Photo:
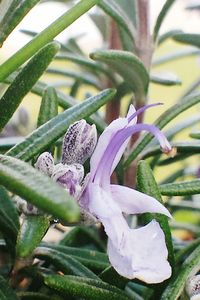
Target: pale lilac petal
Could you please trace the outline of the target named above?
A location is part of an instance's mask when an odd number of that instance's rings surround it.
[[[126,118],[128,118],[128,120],[131,124],[132,125],[136,124],[137,122],[137,116],[135,107],[131,104],[129,107],[129,108]]]
[[[163,281],[167,279],[171,276],[171,268],[167,260],[168,253],[166,247],[164,234],[159,225],[156,221],[152,221],[152,222],[145,226],[141,228],[137,229],[130,229],[128,234],[127,239],[124,243],[124,247],[117,249],[111,237],[108,242],[108,249],[109,259],[112,265],[116,270],[119,274],[130,279],[137,278],[148,283],[158,283]]]
[[[116,185],[110,185],[111,189],[112,195],[113,198],[120,207],[123,212],[129,214],[140,214],[149,212],[150,213],[158,213],[163,214],[169,217],[171,217],[170,213],[169,212],[159,201],[152,197],[140,192],[130,188],[124,186]]]
[[[128,120],[125,118],[120,118],[118,119],[113,121],[104,131],[99,138],[97,145],[92,156],[90,160],[91,172],[91,177],[93,177],[100,166],[102,158],[103,158],[105,153],[112,143],[112,140],[113,138],[117,133],[119,131],[126,127],[128,123]],[[116,161],[115,159],[115,163],[116,165]]]
[[[105,191],[96,184],[91,183],[88,187],[89,199],[90,199],[88,207],[88,211],[96,217],[100,221],[101,221],[104,226],[105,231],[108,236],[111,237],[117,247],[123,243],[124,236],[129,228],[126,221],[123,216],[120,208],[115,202],[112,198],[110,194]]]

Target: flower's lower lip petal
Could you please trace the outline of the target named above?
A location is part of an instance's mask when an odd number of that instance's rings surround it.
[[[126,246],[117,249],[113,243],[112,239],[109,239],[108,246],[108,252],[110,261],[112,265],[116,270],[119,274],[130,279],[137,278],[145,282],[150,283],[158,283],[163,281],[167,279],[171,276],[171,268],[167,260],[167,250],[165,242],[165,238],[163,233],[159,225],[156,221],[152,221],[152,222],[145,226],[139,229],[130,229],[129,235],[127,235],[127,239],[124,245]]]
[[[89,187],[88,185],[89,199],[90,199],[88,207],[89,212],[99,219],[103,225],[106,233],[112,240],[116,246],[120,246],[126,233],[129,229],[128,225],[119,207],[111,197],[111,195],[96,184],[90,183]]]
[[[158,201],[154,198],[152,197],[135,190],[130,188],[118,185],[110,185],[113,199],[115,200],[120,207],[122,211],[128,214],[138,214],[150,212],[151,213],[158,213],[163,214],[171,218],[171,215],[167,209]]]

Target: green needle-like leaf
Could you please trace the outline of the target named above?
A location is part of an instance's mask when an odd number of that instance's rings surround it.
[[[110,265],[109,262],[108,258],[106,254],[98,251],[86,249],[71,247],[60,245],[49,244],[43,243],[42,246],[48,248],[54,249],[59,252],[69,255],[82,263],[82,264],[91,269],[99,272],[102,271]]]
[[[8,194],[6,190],[3,186],[0,186],[0,230],[3,235],[10,244],[15,244],[19,227],[19,219],[18,214],[13,203]]]
[[[190,137],[195,138],[193,139],[198,139],[199,141],[200,137],[200,131],[196,131],[191,133],[190,132]]]
[[[78,65],[82,68],[90,72],[95,74],[97,76],[102,73],[103,74],[107,75],[114,83],[115,81],[115,80],[111,71],[103,66],[101,63],[98,63],[88,59],[80,55],[69,54],[63,53],[65,54],[60,54],[56,56],[56,59],[60,60],[69,61],[74,63]]]
[[[176,183],[172,183],[164,184],[160,186],[160,191],[162,195],[173,196],[178,196],[191,195],[200,194],[200,179],[196,179],[196,180],[181,182]]]
[[[24,17],[39,1],[40,0],[12,0],[9,6],[5,14],[2,18],[0,16],[0,48],[6,39],[8,36],[19,23]],[[4,0],[2,4],[2,5],[6,5]],[[0,8],[1,10],[1,5]]]
[[[177,61],[179,59],[181,59],[187,57],[196,56],[200,54],[200,51],[196,49],[192,48],[192,49],[177,50],[166,54],[154,59],[153,62],[153,66],[155,66],[170,62],[175,61],[173,60]]]
[[[98,280],[98,276],[87,268],[80,262],[73,257],[64,253],[58,251],[54,249],[43,247],[39,247],[35,250],[34,255],[35,257],[40,258],[52,264],[60,271],[64,272],[64,274],[74,275],[82,277],[85,277]]]
[[[198,47],[200,47],[200,34],[196,34],[183,33],[181,34],[172,35],[174,36],[172,38],[176,41],[180,43],[186,44]]]
[[[95,96],[88,99],[81,103],[76,105],[60,114],[41,126],[32,133],[23,141],[11,149],[7,153],[8,155],[16,157],[26,161],[32,159],[36,155],[40,153],[64,134],[70,125],[72,123],[83,118],[87,117],[93,113],[110,100],[111,100],[115,93],[116,90],[108,89],[103,91]]]
[[[17,238],[16,251],[17,258],[25,258],[31,255],[34,249],[38,246],[49,227],[50,225],[50,221],[48,217],[41,215],[40,216],[34,215],[29,215],[25,216],[21,225],[19,233]]]
[[[56,20],[40,33],[36,36],[28,43],[15,54],[11,57],[4,63],[0,67],[0,81],[2,81],[10,74],[14,71],[21,65],[25,62],[41,48],[51,41],[60,33],[70,25],[77,19],[100,1],[98,0],[81,0],[75,5],[65,13]]]
[[[178,143],[171,143],[171,147],[172,145],[175,149],[176,147],[176,155],[183,154],[189,154],[193,155],[194,154],[198,154],[200,151],[200,142],[182,142]],[[148,150],[141,154],[142,159],[145,159],[152,156],[159,154],[161,154],[161,151],[159,146],[155,146],[157,147],[149,148]]]
[[[137,185],[140,191],[148,195],[153,197],[163,204],[162,199],[162,198],[157,184],[153,175],[152,171],[147,162],[143,161],[140,161],[138,165],[137,172]],[[152,214],[149,213],[144,215],[143,220],[146,223],[152,220],[152,219],[156,219],[159,223],[165,235],[166,244],[168,249],[168,258],[171,266],[174,268],[174,256],[172,240],[170,228],[168,223],[168,219],[166,216],[159,214]]]
[[[135,33],[135,29],[133,25],[130,21],[127,15],[117,2],[118,1],[108,0],[103,0],[99,2],[99,7],[112,18],[115,20],[118,25],[119,26],[123,29],[132,41],[133,43],[134,41],[134,39],[133,38]],[[130,6],[130,3],[129,4]]]
[[[198,246],[189,256],[185,261],[178,271],[171,279],[168,286],[167,287],[162,295],[160,299],[163,300],[177,300],[181,294],[184,288],[187,278],[188,278],[193,275],[199,270],[200,266],[200,246]]]
[[[40,50],[28,63],[19,73],[16,77],[12,83],[8,88],[0,100],[0,109],[1,113],[0,124],[0,132],[10,119],[23,99],[26,94],[30,91],[33,86],[38,80],[50,63],[59,49],[59,44],[52,42]]]
[[[84,73],[76,72],[70,70],[66,70],[55,68],[50,68],[45,72],[49,74],[54,74],[58,75],[75,79],[80,81],[81,83],[93,86],[98,89],[101,90],[101,88],[100,84],[97,79],[95,79],[92,75]]]
[[[59,90],[56,90],[58,101],[59,106],[66,110],[72,106],[76,105],[78,102],[77,100],[72,97],[68,95],[67,95]],[[98,130],[101,132],[105,129],[106,124],[103,120],[102,118],[101,118],[96,114],[93,115],[87,118],[87,121],[92,124],[94,124],[96,125]],[[50,86],[45,83],[40,81],[38,81],[33,87],[30,91],[40,96],[43,96],[45,90]],[[13,74],[6,79],[6,83],[12,83],[14,79],[16,76],[14,73],[14,77]]]
[[[60,240],[59,244],[64,246],[89,248],[92,244],[94,249],[94,246],[97,250],[104,251],[106,250],[105,243],[100,239],[98,231],[96,227],[80,226],[80,225],[75,227],[65,234],[63,238]]]
[[[44,211],[51,214],[56,217],[64,221],[69,222],[73,222],[78,220],[79,214],[79,210],[76,204],[74,199],[62,188],[58,184],[54,183],[51,179],[41,173],[26,163],[22,161],[12,157],[0,155],[0,184],[4,185],[7,189],[23,198],[39,208]]]
[[[200,99],[200,93],[195,93],[197,94],[186,97],[181,101],[174,105],[163,113],[156,121],[155,124],[159,129],[161,129],[168,124],[172,120],[176,117],[181,113],[198,103],[199,103]],[[150,142],[153,138],[152,134],[148,134],[143,138],[141,140],[135,148],[130,154],[124,163],[124,168],[127,168],[131,163],[142,151]]]
[[[52,118],[58,115],[58,103],[57,94],[55,89],[51,87],[48,87],[44,92],[44,93],[40,107],[40,109],[38,117],[37,127],[41,126]]]
[[[116,71],[128,84],[135,94],[137,99],[141,104],[144,102],[144,98],[148,88],[149,80],[149,76],[144,66],[140,60],[136,56],[131,53],[125,51],[115,50],[98,51],[90,55],[93,60],[101,61],[105,63]]]
[[[166,0],[166,1],[162,8],[156,21],[155,28],[154,26],[154,31],[153,35],[154,41],[156,41],[160,28],[169,10],[175,1],[176,0]]]
[[[168,86],[181,85],[182,82],[181,81],[175,74],[171,73],[161,73],[159,74],[151,74],[150,79],[151,82],[157,84]]]
[[[12,289],[11,288],[6,280],[1,276],[0,277],[0,299],[3,300],[19,300],[19,299]]]
[[[4,137],[0,139],[0,152],[2,153],[6,151],[7,151],[18,143],[23,141],[24,139],[24,137]]]
[[[117,288],[113,286],[107,284],[101,281],[74,276],[67,276],[51,275],[45,277],[44,280],[45,284],[51,288],[65,294],[73,296],[80,298],[84,298],[86,300],[100,300],[104,299],[109,300],[131,300],[124,292]]]

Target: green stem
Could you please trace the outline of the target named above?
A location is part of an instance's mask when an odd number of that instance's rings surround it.
[[[37,35],[28,43],[16,53],[0,66],[0,81],[3,81],[9,75],[25,62],[42,47],[52,40],[60,33],[70,25],[77,19],[91,8],[96,4],[97,4],[99,0],[81,0],[78,4],[73,7],[56,20],[40,33]]]

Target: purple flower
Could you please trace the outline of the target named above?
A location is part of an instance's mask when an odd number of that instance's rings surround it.
[[[145,130],[153,134],[158,140],[163,152],[169,153],[172,149],[164,135],[153,125],[141,124],[137,124],[137,115],[153,105],[146,106],[136,111],[132,104],[126,117],[115,120],[109,125],[99,138],[96,148],[90,160],[90,173],[78,201],[81,209],[92,215],[103,224],[105,231],[108,236],[108,251],[109,259],[112,265],[119,274],[130,279],[137,278],[148,283],[156,283],[161,282],[170,277],[171,273],[171,268],[167,260],[168,253],[165,242],[165,237],[158,222],[154,220],[147,225],[137,229],[131,229],[126,220],[123,214],[139,214],[148,212],[153,213],[160,213],[170,217],[168,210],[155,199],[149,196],[130,188],[118,185],[112,185],[110,182],[110,177],[115,168],[122,156],[131,136],[137,132]]]

